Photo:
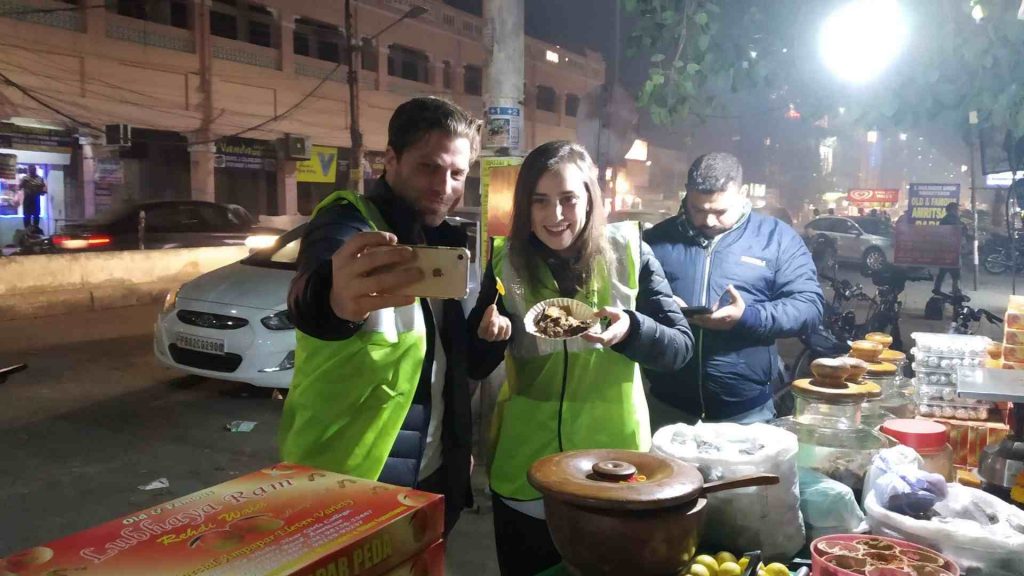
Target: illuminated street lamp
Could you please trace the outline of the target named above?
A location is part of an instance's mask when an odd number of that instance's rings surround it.
[[[906,43],[907,25],[897,0],[850,0],[832,13],[824,22],[819,37],[819,45],[823,61],[830,71],[843,81],[854,84],[869,82],[881,74],[898,56]]]

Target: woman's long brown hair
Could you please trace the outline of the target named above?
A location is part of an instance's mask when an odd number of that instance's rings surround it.
[[[607,263],[607,244],[605,238],[605,216],[603,208],[601,191],[596,176],[596,167],[583,146],[566,141],[553,141],[538,146],[524,159],[516,183],[513,202],[512,224],[509,236],[510,251],[509,256],[513,265],[532,286],[539,285],[539,272],[544,260],[537,247],[548,248],[533,236],[531,220],[532,199],[540,179],[547,173],[567,164],[575,165],[583,174],[588,199],[587,218],[580,233],[569,248],[574,255],[569,260],[578,290],[582,289],[593,275],[596,265]]]

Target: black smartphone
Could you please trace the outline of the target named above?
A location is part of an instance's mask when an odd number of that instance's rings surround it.
[[[689,318],[694,316],[711,314],[714,311],[710,308],[705,306],[695,306],[691,307],[684,307],[680,309],[685,317]]]

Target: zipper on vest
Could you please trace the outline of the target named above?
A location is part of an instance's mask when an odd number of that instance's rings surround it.
[[[709,245],[705,250],[705,256],[703,280],[701,288],[701,305],[709,306],[710,273],[714,249],[719,237],[715,237],[711,241]],[[698,339],[698,386],[699,392],[701,421],[706,417],[706,408],[704,399],[703,388],[704,365],[703,356],[703,338],[705,330],[700,327]]]
[[[559,452],[564,451],[562,432],[562,422],[565,396],[567,387],[568,373],[568,363],[569,359],[567,341],[563,341],[563,374],[560,398],[559,404],[558,419],[557,426],[558,424],[558,446]]]

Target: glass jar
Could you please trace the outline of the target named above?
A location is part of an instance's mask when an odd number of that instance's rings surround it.
[[[941,475],[949,482],[955,481],[955,472],[953,460],[953,450],[949,443],[949,430],[944,424],[928,420],[908,419],[892,419],[881,426],[880,431],[898,442],[915,450],[923,459],[922,469]]]
[[[866,400],[862,410],[862,423],[866,426],[873,429],[893,418],[912,418],[916,415],[917,405],[912,392],[899,387],[899,369],[896,365],[884,362],[870,364],[863,380],[878,385],[882,392],[879,398]]]
[[[809,380],[797,380],[792,387],[795,402],[794,415],[776,420],[771,423],[795,434],[799,440],[798,459],[799,466],[817,471],[852,488],[858,495],[862,489],[865,475],[875,454],[882,449],[895,445],[892,439],[864,425],[861,420],[862,404],[867,397],[878,395],[877,387],[870,387],[875,392],[851,393],[845,390],[829,390],[814,387]]]

